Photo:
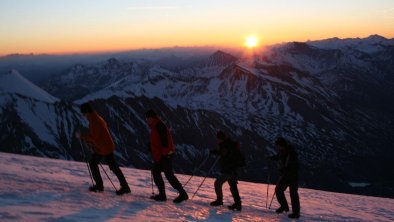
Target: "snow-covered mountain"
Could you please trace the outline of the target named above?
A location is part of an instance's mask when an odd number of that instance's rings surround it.
[[[59,100],[46,92],[32,83],[15,70],[12,70],[8,72],[0,75],[0,94],[6,94],[10,93],[13,94],[17,94],[28,97],[33,98],[45,102],[49,103],[53,103]]]
[[[75,130],[83,120],[78,112],[76,105],[90,100],[107,121],[117,144],[117,156],[123,164],[143,168],[149,168],[150,158],[146,150],[148,130],[143,118],[145,110],[152,108],[159,110],[163,118],[173,130],[178,153],[175,166],[178,172],[190,173],[208,157],[208,150],[215,146],[215,132],[220,128],[239,140],[247,157],[248,165],[240,174],[241,178],[251,181],[265,181],[268,173],[272,171],[270,163],[264,159],[274,152],[273,142],[279,134],[290,139],[296,145],[302,164],[301,182],[305,187],[394,197],[394,176],[389,163],[394,154],[391,148],[394,136],[394,107],[390,101],[394,101],[393,47],[391,43],[378,44],[377,50],[356,50],[359,44],[348,43],[349,47],[345,47],[347,39],[337,47],[328,46],[332,39],[317,42],[291,43],[280,45],[262,53],[256,53],[253,59],[234,56],[222,51],[218,51],[200,61],[187,62],[176,67],[169,68],[153,61],[140,61],[124,62],[114,59],[95,65],[76,65],[41,86],[53,95],[66,100],[74,99],[74,103],[59,102],[69,109],[57,113],[72,113],[75,118],[71,121],[62,115],[55,121],[49,122],[43,117],[38,121],[45,126],[56,126],[58,132],[71,132],[66,140],[57,140],[59,147],[70,147],[79,143],[72,135],[71,131]],[[9,99],[7,115],[20,116],[14,99]],[[63,158],[82,159],[80,150],[65,149],[70,155]],[[31,115],[42,115],[33,107],[40,107],[33,104],[27,109]],[[14,152],[35,154],[40,153],[24,150],[23,144]],[[12,133],[11,127],[3,127],[2,134]],[[71,125],[55,125],[65,121]],[[368,184],[360,188],[354,184]],[[371,37],[360,41],[371,42]],[[195,173],[203,175],[204,169]],[[43,150],[38,144],[34,149]],[[22,103],[30,103],[27,97]],[[26,121],[19,117],[22,125]],[[50,140],[38,137],[45,141]]]
[[[366,38],[348,38],[346,39],[332,38],[324,40],[312,41],[308,41],[307,44],[323,49],[338,49],[348,51],[358,51],[370,54],[376,53],[380,51],[384,51],[388,47],[394,46],[394,39],[388,39],[384,37],[377,35],[372,35]]]
[[[62,74],[54,76],[47,81],[43,87],[45,88],[54,95],[58,95],[62,97],[62,99],[71,101],[82,97],[87,94],[91,93],[106,87],[119,80],[129,75],[139,74],[139,73],[143,72],[139,66],[131,62],[129,63],[122,63],[114,58],[110,58],[105,62],[101,63],[97,66],[89,65],[77,64],[68,69]]]
[[[24,89],[24,92],[29,92],[23,84],[13,81],[14,88],[1,87],[0,102],[1,142],[4,146],[2,151],[65,159],[83,160],[83,154],[78,141],[74,136],[75,131],[87,126],[86,121],[79,112],[78,104],[61,101],[42,101],[33,93],[23,95],[13,89]],[[154,103],[157,109],[165,111],[172,116],[176,113],[183,113],[183,116],[170,124],[176,124],[179,131],[186,131],[177,133],[179,162],[175,165],[185,172],[191,172],[196,161],[203,161],[208,155],[208,148],[214,147],[213,128],[195,135],[193,138],[188,138],[191,132],[200,131],[202,127],[198,126],[198,120],[209,122],[209,119],[218,119],[214,122],[217,126],[234,127],[229,121],[212,112],[200,110],[178,109],[170,107],[161,101],[142,96],[137,98],[127,99],[116,97],[112,97],[104,101],[97,101],[97,110],[107,119],[118,147],[117,154],[121,164],[132,165],[139,168],[149,168],[151,163],[150,156],[146,146],[148,135],[148,128],[143,117],[145,110]],[[27,85],[44,95],[45,91],[36,86],[18,74],[18,78],[23,79],[22,83]],[[203,140],[209,130],[213,138]],[[194,127],[189,127],[190,122],[194,122]],[[28,97],[30,95],[35,96],[35,98]],[[196,147],[197,142],[200,147]]]
[[[116,196],[110,183],[103,172],[103,177],[105,189],[104,193],[90,193],[87,189],[91,182],[85,163],[32,157],[12,154],[0,153],[0,211],[0,219],[5,222],[18,221],[159,221],[271,221],[288,221],[287,214],[276,215],[274,211],[278,206],[275,199],[270,210],[266,208],[267,192],[267,185],[240,181],[238,185],[243,205],[242,212],[233,212],[224,207],[209,207],[209,202],[215,199],[213,184],[213,178],[208,178],[194,198],[177,205],[169,201],[177,196],[176,192],[167,186],[169,200],[165,202],[156,202],[148,198],[151,194],[150,175],[149,171],[126,168],[122,168],[131,189],[131,194],[127,194],[121,197]],[[387,198],[379,198],[319,191],[301,188],[299,192],[301,200],[301,217],[298,221],[394,221],[394,200]],[[195,176],[185,188],[190,195],[196,190],[203,178]],[[225,185],[224,190],[224,205],[232,204],[231,194]],[[116,178],[105,165],[104,167],[117,187],[118,185]],[[189,175],[176,175],[183,184],[188,180]],[[274,192],[273,185],[270,185],[268,194],[269,202]]]

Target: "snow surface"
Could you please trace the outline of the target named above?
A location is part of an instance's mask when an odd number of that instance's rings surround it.
[[[86,190],[91,183],[85,163],[69,161],[41,158],[4,153],[0,153],[0,207],[0,221],[112,221],[273,221],[290,221],[285,214],[277,215],[271,210],[265,209],[266,197],[266,185],[239,181],[239,188],[243,203],[243,212],[233,212],[224,207],[210,207],[208,203],[215,198],[213,187],[214,179],[208,178],[195,198],[177,205],[171,202],[177,195],[166,181],[168,201],[163,203],[153,201],[148,198],[151,194],[150,171],[127,168],[122,169],[133,193],[122,196],[116,196],[112,187],[102,172],[106,192],[100,193],[91,193]],[[302,216],[298,221],[394,221],[394,200],[392,199],[333,193],[307,189],[300,189]],[[203,178],[199,177],[194,177],[186,188],[189,193],[190,197]],[[232,203],[228,185],[223,185],[225,206]],[[118,185],[116,178],[109,170],[107,166],[104,166],[117,187]],[[187,175],[177,175],[183,184],[190,177]],[[269,194],[270,198],[273,193],[273,185],[271,185]],[[277,209],[278,205],[275,199],[272,208]]]
[[[53,103],[59,100],[48,93],[42,89],[38,87],[25,78],[18,72],[15,70],[13,70],[8,73],[0,75],[0,92],[9,93],[17,93],[21,95],[25,96],[44,101],[49,103]]]

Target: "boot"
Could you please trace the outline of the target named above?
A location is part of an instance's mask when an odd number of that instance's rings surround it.
[[[241,211],[242,210],[242,206],[241,203],[233,203],[235,204],[229,206],[227,207],[231,210],[235,210],[234,211],[236,210]]]
[[[154,195],[149,198],[152,199],[156,201],[163,201],[163,202],[167,200],[166,195],[164,194],[157,194],[159,195]]]
[[[219,206],[223,205],[223,201],[221,200],[216,200],[212,202],[209,204],[212,206]]]
[[[101,186],[99,185],[95,185],[90,187],[89,186],[89,191],[94,192],[103,192],[104,189],[102,185]]]
[[[189,198],[186,192],[181,192],[178,197],[173,200],[174,203],[181,203],[181,202],[189,199]]]
[[[284,212],[288,212],[289,210],[289,208],[287,207],[282,207],[282,206],[275,211],[275,212],[279,214]]]
[[[288,217],[292,219],[297,219],[301,216],[300,215],[299,213],[291,213],[293,214],[289,214]]]
[[[131,191],[129,187],[127,186],[125,187],[121,187],[121,189],[117,190],[116,193],[118,195],[122,195],[128,193],[132,192]]]

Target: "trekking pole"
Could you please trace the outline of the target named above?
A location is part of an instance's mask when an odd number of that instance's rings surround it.
[[[105,170],[101,163],[99,163],[99,164],[104,172],[111,183],[115,190],[116,192],[117,190],[114,184]]]
[[[197,189],[194,193],[191,199],[193,199],[196,194],[201,187],[205,181],[209,174],[213,169],[217,163],[219,159],[219,157],[217,157],[214,163],[210,169],[207,174],[204,178],[202,182],[200,184]]]
[[[268,197],[269,192],[270,178],[270,172],[268,175],[267,185],[267,189],[266,202],[266,208],[268,208],[268,201],[269,195]]]
[[[82,143],[81,139],[79,139],[80,145],[82,149],[84,156],[85,162],[88,169],[89,174],[91,179],[92,185],[94,185],[94,182],[91,170],[87,160],[86,154],[84,148],[85,148]]]
[[[91,170],[88,162],[86,160],[86,163],[90,176],[92,183],[93,186],[94,184],[94,180],[93,179]]]
[[[112,181],[104,168],[100,162],[99,164],[101,167],[103,171],[104,172],[111,183],[115,190],[116,192],[117,190],[113,182]],[[89,167],[89,171],[91,175],[91,170]],[[93,177],[92,180],[93,182]]]
[[[195,169],[192,174],[183,186],[184,188],[194,176],[197,170],[200,170],[203,165],[204,164],[205,164],[208,159],[207,157],[203,162],[202,160],[202,163],[198,166],[199,167]]]
[[[152,197],[154,195],[154,191],[153,182],[153,174],[151,171],[151,183]]]
[[[273,202],[273,200],[276,194],[276,188],[275,191],[273,195],[268,209],[270,209]]]

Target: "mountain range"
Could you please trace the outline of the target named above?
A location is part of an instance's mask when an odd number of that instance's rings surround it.
[[[177,150],[175,168],[177,172],[204,175],[214,160],[209,155],[209,149],[215,148],[215,134],[217,130],[223,130],[239,141],[247,160],[247,166],[240,171],[240,179],[257,182],[266,182],[269,173],[277,177],[275,165],[265,158],[276,152],[273,143],[278,135],[288,138],[296,148],[301,162],[301,186],[311,188],[390,197],[394,197],[394,175],[390,162],[394,156],[392,145],[394,141],[394,57],[394,40],[375,35],[362,39],[342,39],[334,38],[320,41],[292,42],[273,46],[263,51],[255,51],[253,56],[249,57],[218,50],[209,56],[183,60],[174,55],[161,60],[128,60],[113,58],[93,64],[76,64],[42,82],[37,86],[25,79],[16,70],[0,75],[1,133],[2,151],[65,159],[81,160],[85,158],[73,133],[87,124],[78,111],[78,104],[89,101],[108,123],[117,146],[116,156],[123,165],[146,169],[150,167],[150,157],[147,148],[148,128],[143,117],[146,110],[151,108],[156,109],[173,132]]]

